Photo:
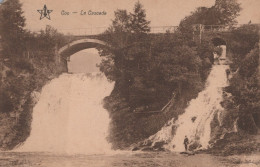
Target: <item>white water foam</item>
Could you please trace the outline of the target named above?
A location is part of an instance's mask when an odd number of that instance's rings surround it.
[[[177,123],[176,121],[177,127],[176,133],[169,146],[175,146],[174,151],[184,151],[183,142],[185,135],[190,139],[190,141],[196,142],[201,145],[201,148],[207,148],[209,144],[210,139],[211,129],[210,124],[214,116],[217,112],[221,112],[223,109],[220,104],[223,99],[222,94],[223,93],[222,88],[227,86],[227,81],[226,70],[228,67],[224,65],[215,65],[212,69],[207,81],[207,85],[205,90],[199,93],[198,97],[190,102],[188,107],[183,115],[179,116]]]
[[[110,119],[108,113],[103,107],[102,102],[103,98],[110,94],[115,84],[107,81],[106,77],[101,74],[95,73],[97,74],[63,74],[58,78],[54,79],[48,84],[43,87],[39,101],[34,108],[31,134],[23,146],[19,147],[19,151],[28,151],[33,152],[37,151],[44,152],[48,152],[76,154],[105,154],[111,152],[111,145],[107,142],[106,138],[108,134],[108,130]]]
[[[205,89],[199,93],[197,98],[190,101],[189,106],[186,108],[185,113],[179,116],[177,121],[171,120],[158,132],[154,135],[149,138],[151,140],[155,142],[162,141],[168,143],[165,147],[166,149],[179,152],[185,151],[183,142],[186,135],[190,141],[190,142],[199,144],[199,148],[207,148],[209,145],[210,137],[211,133],[211,129],[210,125],[215,115],[224,110],[220,104],[223,99],[222,95],[223,93],[222,88],[228,85],[226,70],[229,67],[226,65],[214,65],[211,71],[207,80]],[[174,135],[172,132],[174,128],[177,128]]]

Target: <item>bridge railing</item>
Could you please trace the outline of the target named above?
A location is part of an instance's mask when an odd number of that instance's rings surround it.
[[[59,30],[60,32],[64,34],[68,34],[78,36],[94,35],[102,34],[101,33],[105,32],[105,30],[109,27],[88,27],[86,28],[81,28],[67,29],[63,29]]]
[[[194,31],[210,32],[224,32],[236,29],[244,25],[249,25],[247,24],[242,24],[226,25],[209,25],[195,24],[194,26],[193,24]],[[259,25],[257,24],[251,24],[254,25]]]
[[[158,27],[154,26],[156,27],[151,27],[151,29],[150,33],[164,33],[168,32],[173,33],[177,31],[178,27],[179,26],[156,26]]]
[[[85,28],[81,28],[65,29],[59,29],[59,31],[65,34],[69,34],[77,36],[78,36],[97,35],[103,33],[109,27],[89,27]],[[193,27],[193,31],[196,32],[223,32],[228,31],[232,29],[240,27],[242,25],[238,25],[240,24],[230,26],[226,25],[210,25],[194,24]],[[168,32],[173,33],[177,31],[178,30],[178,26],[152,26],[151,29],[150,33],[164,33]]]
[[[230,30],[230,26],[224,25],[206,25],[198,24],[194,24],[193,27],[193,31],[196,32],[222,32]]]
[[[218,32],[228,31],[230,28],[229,26],[223,25],[203,25],[203,31]]]
[[[109,27],[86,27],[88,28],[83,28],[65,29],[60,29],[59,31],[64,34],[69,34],[77,36],[82,36],[93,35],[97,35],[103,33]],[[168,32],[173,33],[176,31],[177,31],[178,26],[153,26],[155,27],[151,27],[151,29],[150,33],[164,33]]]

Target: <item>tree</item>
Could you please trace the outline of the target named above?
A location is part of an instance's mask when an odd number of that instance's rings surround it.
[[[112,46],[116,46],[119,49],[126,47],[129,42],[129,36],[131,35],[130,24],[130,16],[127,12],[126,10],[121,10],[119,9],[114,12],[115,17],[112,21],[112,25],[104,32],[104,40]],[[100,56],[104,56],[109,54],[111,53],[106,53],[103,55]]]
[[[239,68],[238,73],[235,73],[235,74],[230,81],[230,85],[227,90],[231,93],[233,98],[233,102],[238,110],[238,122],[239,128],[246,131],[247,132],[255,134],[257,130],[256,126],[260,127],[259,121],[260,113],[260,92],[257,77],[259,62],[258,64],[259,56],[259,49],[256,44],[255,49],[253,49],[247,54],[243,60],[243,62],[239,64]]]
[[[229,50],[231,51],[232,55],[232,60],[233,62],[231,67],[235,69],[233,70],[236,70],[244,60],[245,56],[258,44],[259,38],[258,31],[259,33],[260,29],[257,25],[249,24],[248,25],[244,25],[238,28],[233,30],[229,37],[232,40],[229,46]]]
[[[130,66],[134,68],[136,64],[140,64],[140,60],[144,52],[141,47],[145,46],[139,42],[145,40],[146,36],[143,35],[147,34],[150,30],[150,26],[149,28],[150,21],[147,21],[145,11],[142,4],[138,1],[135,5],[133,13],[129,13],[125,10],[118,10],[114,12],[115,17],[112,21],[112,25],[105,31],[104,35],[104,39],[107,43],[115,48],[115,52],[111,53],[111,50],[104,49],[100,49],[100,55],[106,57],[106,60],[102,61],[100,66],[102,71],[109,75],[106,77],[115,79],[119,76],[124,76],[129,75]],[[113,68],[113,73],[109,72]],[[122,81],[130,79],[124,78]],[[116,73],[117,77],[112,75]],[[110,67],[111,64],[114,67]]]
[[[238,0],[216,0],[214,7],[213,13],[214,11],[215,13],[215,18],[217,18],[216,23],[218,25],[225,25],[232,24],[230,25],[237,23],[236,19],[239,15],[239,13],[241,10],[240,4],[236,1]]]
[[[188,16],[183,19],[180,23],[179,28],[182,32],[187,34],[187,38],[191,38],[192,36],[193,29],[193,25],[197,24],[210,25],[232,25],[236,23],[237,23],[236,19],[239,14],[241,10],[240,4],[235,0],[215,0],[215,5],[210,8],[202,7],[197,8],[197,9]]]
[[[112,22],[112,26],[114,30],[115,31],[130,32],[130,16],[127,12],[126,10],[119,10],[121,9],[118,10],[114,12],[115,16],[115,18]]]
[[[131,13],[131,28],[134,33],[146,33],[150,32],[150,26],[149,28],[150,21],[147,21],[146,18],[146,14],[144,8],[143,10],[143,6],[139,1],[137,2],[136,3],[134,9],[134,13]]]
[[[24,31],[25,23],[25,18],[23,15],[22,6],[19,0],[8,0],[3,3],[0,8],[0,35],[2,39],[3,50],[6,55],[11,55],[9,56],[17,55],[19,52],[21,55],[21,51],[23,48],[23,40],[25,29]]]

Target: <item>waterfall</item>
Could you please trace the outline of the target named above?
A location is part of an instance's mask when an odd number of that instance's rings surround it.
[[[31,134],[25,143],[19,148],[19,151],[28,151],[32,152],[36,151],[45,152],[68,153],[97,154],[101,154],[111,152],[111,147],[106,138],[108,134],[108,128],[110,120],[107,112],[103,107],[102,102],[103,98],[109,95],[114,87],[114,83],[108,82],[105,76],[99,73],[94,73],[90,74],[63,74],[58,78],[54,79],[48,84],[43,87],[40,98],[33,111],[33,117]]]
[[[220,103],[222,102],[223,98],[222,96],[223,94],[222,88],[228,85],[226,71],[228,69],[228,65],[214,65],[210,73],[206,83],[205,89],[198,94],[197,98],[190,101],[188,106],[183,114],[178,117],[178,120],[175,121],[174,119],[170,120],[161,130],[154,135],[149,138],[153,143],[159,142],[163,142],[168,143],[165,147],[166,149],[174,151],[183,151],[185,150],[183,142],[186,135],[191,143],[195,148],[200,148],[204,149],[208,147],[211,135],[211,123],[215,115],[220,113],[223,109]]]
[[[177,123],[177,128],[176,132],[169,146],[175,146],[174,151],[184,151],[183,142],[185,135],[189,138],[190,141],[198,145],[202,148],[207,148],[209,144],[210,139],[211,129],[210,124],[213,119],[214,115],[221,111],[223,109],[220,103],[223,99],[222,94],[223,93],[222,88],[227,86],[227,80],[226,73],[227,65],[215,65],[212,69],[210,74],[208,78],[206,87],[204,91],[200,92],[197,98],[191,101],[188,107],[183,115],[179,116]]]

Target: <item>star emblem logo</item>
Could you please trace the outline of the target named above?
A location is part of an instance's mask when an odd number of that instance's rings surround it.
[[[43,10],[36,10],[41,14],[40,19],[40,20],[44,18],[46,18],[50,20],[51,20],[50,15],[50,13],[54,10],[48,10],[47,6],[45,5],[44,4]]]

